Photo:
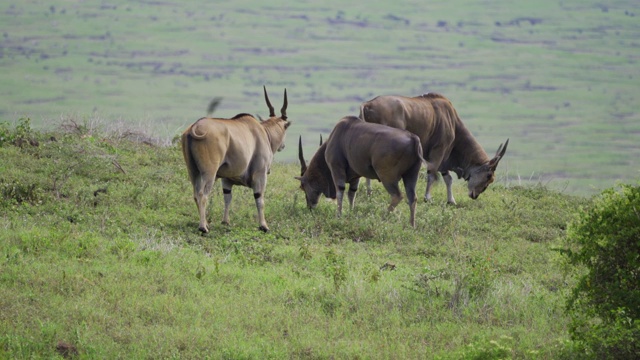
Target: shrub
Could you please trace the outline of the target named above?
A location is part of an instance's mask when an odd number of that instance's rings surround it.
[[[569,248],[563,251],[571,265],[583,266],[587,270],[579,279],[567,302],[567,309],[572,321],[570,328],[571,336],[580,346],[585,353],[596,358],[640,358],[640,312],[640,186],[624,185],[606,190],[594,200],[593,205],[569,225],[567,240]]]
[[[6,122],[0,122],[0,146],[3,146],[5,144],[12,144],[17,146],[21,146],[26,143],[36,144],[35,139],[33,139],[33,131],[32,131],[29,118],[20,118],[16,125],[14,130],[11,130],[9,124]]]

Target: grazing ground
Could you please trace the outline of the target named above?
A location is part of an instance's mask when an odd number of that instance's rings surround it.
[[[235,187],[230,226],[220,225],[223,202],[219,181],[215,187],[208,213],[212,231],[203,237],[198,231],[198,216],[178,144],[162,146],[143,133],[129,131],[105,132],[105,124],[89,128],[70,120],[54,132],[33,132],[24,120],[15,128],[1,127],[0,154],[0,358],[184,359],[324,359],[365,358],[439,359],[482,358],[555,359],[584,357],[571,351],[564,305],[577,270],[568,267],[556,249],[563,247],[567,224],[590,199],[564,194],[536,185],[523,186],[502,177],[475,201],[468,198],[462,181],[454,184],[458,206],[447,205],[443,183],[434,186],[434,203],[418,203],[415,230],[409,226],[409,209],[404,201],[390,214],[385,211],[390,197],[376,181],[372,197],[360,193],[353,210],[336,219],[336,204],[323,200],[315,211],[309,211],[294,176],[300,174],[297,164],[278,162],[273,164],[266,194],[266,218],[272,231],[265,234],[257,230],[256,211],[251,189]]]
[[[224,97],[216,116],[230,117],[240,112],[267,114],[260,91],[267,84],[273,102],[279,104],[283,88],[289,89],[289,115],[295,123],[285,151],[277,156],[281,162],[295,161],[295,140],[300,133],[304,137],[306,152],[312,154],[320,134],[326,135],[343,115],[358,114],[360,102],[382,94],[418,95],[427,92],[439,92],[451,98],[463,120],[489,153],[494,153],[500,143],[510,137],[510,147],[501,165],[508,180],[523,183],[539,182],[567,193],[591,194],[614,183],[638,178],[640,166],[639,60],[640,54],[640,3],[631,0],[602,2],[590,0],[493,1],[399,2],[371,1],[347,4],[342,1],[265,2],[244,0],[211,3],[198,1],[110,1],[54,2],[30,0],[0,4],[2,32],[0,39],[0,118],[11,123],[28,116],[35,127],[50,128],[68,117],[91,124],[97,118],[143,128],[158,137],[171,139],[190,123],[204,115],[207,104],[214,96]]]

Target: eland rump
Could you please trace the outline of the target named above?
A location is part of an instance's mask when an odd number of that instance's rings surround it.
[[[276,117],[274,109],[269,100],[265,86],[264,91],[265,100],[270,112],[268,120],[259,121],[249,114],[241,113],[230,119],[201,118],[185,130],[182,135],[182,149],[191,182],[193,186],[193,194],[200,216],[199,230],[205,233],[209,231],[206,216],[206,209],[209,194],[216,179],[221,177],[225,205],[222,223],[229,224],[229,209],[232,198],[232,185],[240,185],[252,188],[259,218],[259,229],[266,232],[268,227],[264,217],[264,194],[269,170],[273,159],[274,153],[283,149],[286,131],[290,124],[286,116],[287,100],[286,88],[284,92],[284,103],[281,109],[281,116]]]
[[[307,205],[311,209],[317,205],[320,195],[324,194],[327,198],[337,198],[338,216],[342,214],[342,201],[347,182],[349,184],[348,197],[352,209],[360,177],[380,180],[391,197],[391,202],[387,210],[392,211],[402,199],[398,181],[402,180],[410,209],[410,224],[415,228],[415,213],[417,200],[415,189],[421,166],[424,161],[422,154],[422,148],[419,138],[410,132],[376,124],[367,123],[354,116],[348,116],[341,119],[334,128],[328,140],[322,144],[307,166],[302,151],[301,138],[299,144],[299,158],[301,165],[301,176],[295,178],[301,181],[300,187],[305,193]]]
[[[431,93],[415,97],[391,96],[380,96],[361,104],[360,118],[367,122],[376,123],[406,130],[417,135],[420,139],[423,147],[423,156],[428,163],[427,168],[428,177],[424,200],[431,200],[431,188],[437,177],[437,171],[441,173],[447,188],[447,201],[452,204],[456,203],[452,193],[452,178],[448,171],[456,172],[458,178],[462,178],[468,182],[469,197],[476,199],[495,179],[495,171],[507,148],[509,140],[499,147],[495,156],[490,158],[462,122],[449,99],[439,94]]]

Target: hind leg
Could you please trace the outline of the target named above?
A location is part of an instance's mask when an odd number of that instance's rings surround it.
[[[385,182],[383,185],[387,191],[391,196],[391,202],[388,208],[388,211],[393,211],[397,205],[402,200],[402,196],[399,187],[398,182],[389,183]]]
[[[433,185],[437,180],[438,176],[438,170],[444,158],[445,150],[443,147],[438,147],[433,149],[432,148],[429,158],[424,158],[428,161],[427,168],[427,184],[425,193],[424,198],[425,201],[429,202],[432,200],[431,193],[431,189]]]
[[[202,173],[195,177],[194,186],[194,199],[198,209],[200,220],[199,226],[199,230],[205,233],[209,232],[206,217],[206,209],[208,202],[208,197],[211,190],[215,181],[215,176],[208,173]]]
[[[266,189],[267,179],[267,169],[265,169],[260,171],[256,171],[253,176],[252,184],[251,188],[252,188],[256,206],[258,216],[259,226],[259,230],[264,232],[268,232],[269,230],[264,214],[264,209],[265,205],[264,198],[264,193]]]
[[[419,173],[420,167],[417,167],[417,169],[414,169],[403,176],[403,182],[407,199],[410,209],[410,222],[411,226],[415,228],[415,215],[417,203],[416,187]]]
[[[224,211],[223,215],[222,224],[229,225],[230,223],[229,219],[230,205],[232,201],[232,188],[233,184],[226,179],[221,179],[222,185],[224,201]]]
[[[361,178],[356,178],[349,183],[348,197],[350,206],[350,210],[353,210],[357,191],[360,179]]]
[[[433,185],[437,180],[437,172],[428,171],[427,176],[427,183],[425,192],[424,199],[427,202],[432,202],[431,189]]]

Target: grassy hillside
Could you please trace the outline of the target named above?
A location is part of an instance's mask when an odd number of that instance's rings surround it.
[[[223,202],[218,182],[210,207],[211,232],[204,237],[197,231],[198,217],[178,145],[160,146],[142,132],[106,130],[105,126],[69,121],[53,133],[33,132],[24,120],[18,128],[4,128],[0,154],[0,358],[46,358],[74,354],[87,358],[216,358],[239,359],[289,358],[460,358],[465,357],[560,358],[568,338],[563,300],[574,279],[563,276],[563,265],[553,247],[561,246],[566,224],[589,199],[567,195],[538,186],[522,186],[502,177],[475,201],[468,199],[463,181],[454,184],[458,206],[447,206],[443,183],[436,184],[433,204],[419,203],[415,229],[408,226],[409,209],[403,202],[394,213],[386,214],[388,196],[378,182],[370,199],[361,193],[354,210],[337,219],[335,204],[322,201],[314,212],[307,211],[295,178],[300,169],[294,164],[278,162],[273,165],[266,194],[266,216],[271,232],[259,233],[250,189],[235,187],[230,227],[220,225]]]
[[[0,21],[4,27],[0,42],[0,117],[7,122],[30,116],[35,126],[46,127],[59,122],[61,114],[75,114],[81,118],[101,117],[147,128],[157,136],[170,138],[205,113],[206,105],[213,96],[225,97],[216,115],[228,118],[240,112],[265,114],[266,108],[261,97],[261,85],[268,85],[275,103],[281,101],[282,88],[288,87],[290,99],[289,115],[296,125],[291,131],[304,136],[306,150],[311,153],[319,133],[327,134],[341,116],[357,114],[360,102],[381,94],[418,95],[427,92],[440,92],[451,98],[464,121],[490,154],[508,137],[512,141],[502,165],[512,179],[540,181],[571,193],[591,194],[618,181],[638,178],[640,151],[636,141],[640,132],[638,51],[640,4],[634,0],[597,1],[591,0],[490,1],[484,2],[465,0],[439,2],[391,1],[344,2],[272,1],[243,0],[223,2],[184,1],[176,2],[110,0],[59,3],[28,0],[0,4]],[[295,136],[290,136],[288,150],[279,155],[282,162],[295,160]]]

